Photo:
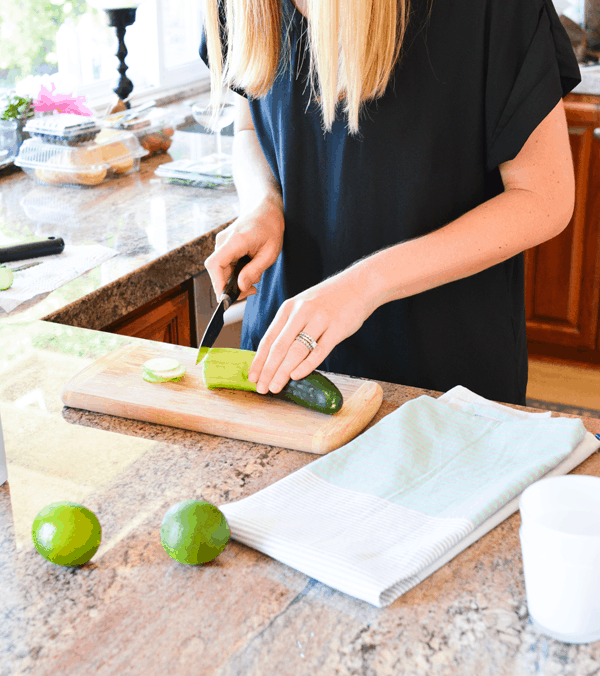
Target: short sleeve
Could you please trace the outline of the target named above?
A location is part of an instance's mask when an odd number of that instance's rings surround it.
[[[581,80],[579,67],[567,34],[561,23],[551,0],[491,0],[487,23],[488,50],[485,87],[486,165],[489,172],[505,161],[514,159],[537,126],[552,110]]]
[[[208,54],[206,34],[203,26],[199,50],[199,54],[202,61],[210,68]],[[223,59],[225,59],[227,50],[226,41],[226,34],[224,30],[221,30],[221,39],[223,55]],[[232,91],[248,99],[246,92],[239,88],[231,87]]]

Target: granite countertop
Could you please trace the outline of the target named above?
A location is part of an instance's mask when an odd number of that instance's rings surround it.
[[[203,262],[214,248],[214,235],[238,215],[238,197],[233,185],[210,190],[163,183],[153,172],[159,165],[180,158],[196,159],[213,151],[215,136],[176,130],[169,152],[142,159],[139,171],[91,188],[48,186],[38,184],[22,171],[0,171],[0,246],[53,236],[61,236],[67,245],[100,244],[116,249],[120,254],[51,293],[38,296],[7,314],[0,311],[0,321],[13,323],[44,319],[87,328],[100,329],[203,271]],[[224,149],[230,146],[232,137],[223,137]]]
[[[547,639],[533,628],[527,613],[519,539],[519,514],[515,514],[387,608],[379,609],[341,593],[233,540],[216,560],[199,568],[177,563],[164,554],[159,537],[160,524],[167,507],[183,499],[202,498],[218,504],[243,498],[313,461],[314,455],[64,408],[59,397],[64,383],[92,361],[134,339],[41,321],[17,324],[0,321],[0,404],[8,461],[9,481],[0,488],[0,676],[185,675],[220,676],[394,675],[429,676],[517,676],[535,674],[578,676],[597,674],[600,669],[600,644],[570,645]],[[78,569],[63,568],[45,561],[33,548],[30,531],[33,518],[44,505],[60,500],[80,501],[96,513],[103,527],[103,544],[92,560]],[[384,402],[374,422],[425,391],[383,383]],[[600,454],[596,453],[575,471],[600,476]],[[590,432],[600,432],[600,420],[583,420]]]

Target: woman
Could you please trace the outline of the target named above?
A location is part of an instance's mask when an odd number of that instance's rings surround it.
[[[260,393],[278,392],[290,378],[301,379],[315,368],[442,391],[459,384],[494,400],[524,405],[527,380],[522,251],[557,235],[568,224],[573,210],[574,178],[562,99],[579,81],[579,68],[551,0],[304,0],[297,6],[290,0],[226,0],[219,19],[216,0],[209,0],[201,57],[210,64],[215,98],[222,80],[239,95],[234,146],[234,176],[241,207],[239,219],[217,236],[216,250],[205,262],[218,296],[236,260],[248,253],[252,259],[239,275],[242,297],[249,296],[243,325],[242,348],[257,350],[250,377]]]

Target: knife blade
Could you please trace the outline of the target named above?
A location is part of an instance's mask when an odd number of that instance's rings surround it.
[[[238,278],[241,271],[252,259],[248,256],[244,256],[235,264],[232,274],[227,283],[220,297],[218,305],[209,322],[200,343],[196,363],[197,364],[203,359],[207,352],[213,345],[224,325],[224,312],[236,301],[240,294],[240,290],[238,284]]]
[[[44,240],[31,242],[3,247],[0,247],[0,263],[3,263],[24,260],[62,253],[65,246],[64,239],[55,237],[49,237]]]

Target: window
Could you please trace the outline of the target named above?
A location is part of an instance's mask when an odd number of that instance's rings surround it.
[[[59,89],[85,96],[90,105],[100,105],[114,97],[113,90],[118,80],[117,40],[114,28],[109,27],[106,13],[92,8],[85,0],[10,0],[0,3],[0,90],[14,88],[21,93],[36,96],[41,84],[55,83]],[[208,88],[208,70],[198,57],[202,18],[199,0],[144,0],[137,10],[135,23],[127,28],[125,35],[127,75],[134,85],[133,99],[143,94],[157,95],[162,91],[186,85],[198,85]]]

